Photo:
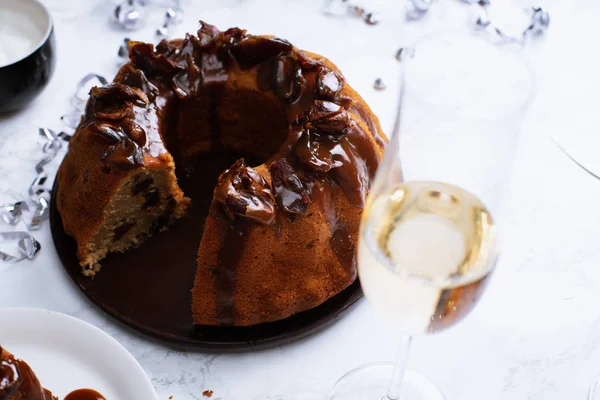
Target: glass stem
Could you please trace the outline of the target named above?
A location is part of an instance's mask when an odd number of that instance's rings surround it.
[[[388,389],[387,397],[382,400],[401,400],[401,392],[405,370],[407,365],[408,356],[412,339],[410,335],[403,333],[401,338],[399,350],[393,374],[392,380]]]

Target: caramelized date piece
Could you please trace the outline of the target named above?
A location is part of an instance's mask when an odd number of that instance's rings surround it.
[[[340,144],[340,138],[348,132],[351,126],[350,118],[346,110],[336,104],[325,101],[315,101],[314,105],[295,121],[293,129],[300,129],[300,137],[296,146],[296,154],[301,163],[308,166],[317,171],[326,172],[343,165],[346,161],[346,153]]]
[[[129,55],[131,60],[134,65],[150,75],[157,75],[171,77],[178,71],[182,69],[171,60],[164,55],[155,53],[153,45],[151,44],[139,42],[130,42]]]
[[[285,52],[292,52],[293,46],[288,41],[276,38],[269,38],[257,36],[251,36],[242,40],[231,48],[230,52],[243,69],[251,68]]]
[[[143,147],[146,142],[146,135],[144,129],[131,119],[125,119],[119,124],[115,122],[101,121],[96,120],[89,123],[88,128],[93,132],[97,133],[99,137],[113,144],[120,141],[129,140],[135,142],[138,146]]]
[[[109,105],[127,103],[127,102],[135,104],[141,107],[145,106],[148,102],[148,99],[145,93],[139,89],[127,85],[116,83],[115,83],[102,87],[96,87],[92,88],[90,95],[96,101],[103,105]]]
[[[141,148],[134,142],[131,140],[127,139],[119,142],[108,149],[102,157],[101,161],[104,163],[117,170],[127,170],[144,165],[143,156]]]
[[[318,67],[316,87],[317,95],[320,99],[328,100],[332,101],[336,99],[343,87],[343,80],[336,71],[328,69],[325,65]]]
[[[121,84],[113,84],[102,87],[95,87],[91,89],[90,96],[86,109],[86,116],[101,119],[119,120],[131,116],[133,112],[133,105],[144,107],[148,102],[148,98],[144,92],[136,88]]]
[[[322,141],[310,133],[312,131],[303,131],[302,137],[298,140],[296,148],[296,154],[301,163],[316,171],[327,172],[334,168],[340,167],[342,164],[341,160],[335,158],[335,154],[339,144],[329,141]]]
[[[301,94],[302,87],[304,83],[304,79],[298,63],[292,55],[288,54],[277,57],[275,64],[273,79],[273,90],[278,97],[289,103],[293,103],[297,101]]]
[[[156,47],[156,51],[154,51],[158,54],[164,55],[165,57],[170,58],[177,53],[177,46],[176,46],[171,43],[166,39],[162,39]]]
[[[276,96],[288,103],[294,103],[300,98],[305,81],[299,64],[292,53],[283,54],[271,60],[260,65],[258,72],[258,88],[264,91],[272,90]]]
[[[110,145],[101,158],[101,161],[106,165],[114,168],[118,170],[125,170],[144,165],[142,150],[141,146],[125,134],[121,127],[112,122],[92,121],[87,127],[91,132],[96,134],[97,138]]]
[[[203,46],[210,44],[220,33],[219,29],[212,25],[208,24],[203,21],[200,21],[201,27],[197,32],[200,43]]]
[[[296,55],[302,69],[304,70],[308,70],[312,71],[317,69],[321,66],[323,65],[321,61],[316,60],[309,56],[303,51],[298,50]]]
[[[307,125],[314,130],[320,135],[330,135],[336,137],[348,133],[351,124],[349,114],[340,106],[334,103],[326,101],[321,101],[317,100],[314,105],[305,113]]]
[[[143,91],[150,100],[154,100],[156,96],[159,92],[158,88],[151,82],[147,78],[144,72],[134,67],[130,64],[123,67],[118,78],[122,84],[137,88]]]
[[[289,213],[296,214],[305,213],[311,201],[308,190],[286,159],[281,159],[271,164],[270,169],[272,180],[273,190],[275,194],[275,200],[279,206]]]
[[[271,224],[274,220],[275,216],[275,209],[273,195],[267,182],[258,173],[248,166],[244,160],[240,159],[220,176],[215,192],[215,199],[223,205],[223,209],[225,213],[229,218],[233,219],[237,216],[249,219],[265,225]]]
[[[97,137],[111,144],[115,144],[122,140],[126,139],[126,138],[120,127],[111,123],[99,121],[93,121],[86,126],[93,132],[97,134]]]
[[[132,119],[127,118],[121,122],[121,126],[125,134],[139,146],[142,147],[146,144],[147,139],[145,130],[138,124]]]

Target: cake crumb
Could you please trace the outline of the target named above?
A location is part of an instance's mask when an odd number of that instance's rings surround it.
[[[169,398],[170,400],[173,399],[173,395],[170,395]]]
[[[206,390],[202,392],[203,396],[211,398],[214,392],[213,391],[213,390]]]

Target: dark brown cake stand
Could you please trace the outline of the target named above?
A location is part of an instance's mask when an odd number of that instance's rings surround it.
[[[205,183],[199,184],[189,176],[179,176],[179,182],[185,193],[192,197],[194,205],[190,215],[177,222],[167,231],[156,235],[139,247],[122,254],[112,255],[102,262],[102,270],[93,280],[81,274],[77,258],[75,241],[64,232],[61,219],[55,203],[57,184],[53,187],[50,214],[51,231],[56,249],[64,267],[75,283],[91,301],[108,314],[136,330],[153,337],[203,350],[241,350],[262,349],[288,343],[319,331],[341,318],[362,295],[358,281],[336,296],[314,309],[303,312],[281,321],[248,327],[213,327],[193,325],[191,313],[191,291],[195,274],[197,250],[202,231],[203,222],[218,172],[228,167],[235,158],[229,155],[202,161],[209,166],[203,175],[210,174],[214,179],[202,179]]]

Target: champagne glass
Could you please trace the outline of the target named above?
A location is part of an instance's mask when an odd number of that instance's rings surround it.
[[[396,125],[367,201],[362,220],[358,248],[359,277],[366,297],[372,307],[400,331],[400,350],[396,363],[374,363],[351,370],[337,382],[330,393],[330,399],[445,400],[442,392],[421,374],[405,369],[412,336],[438,332],[457,323],[468,314],[481,296],[497,261],[502,203],[524,112],[534,93],[534,79],[527,64],[518,53],[493,46],[480,37],[462,33],[443,33],[427,37],[402,54],[409,55],[401,61],[402,87]]]
[[[594,382],[590,388],[588,395],[588,400],[600,400],[600,374],[595,378]]]

